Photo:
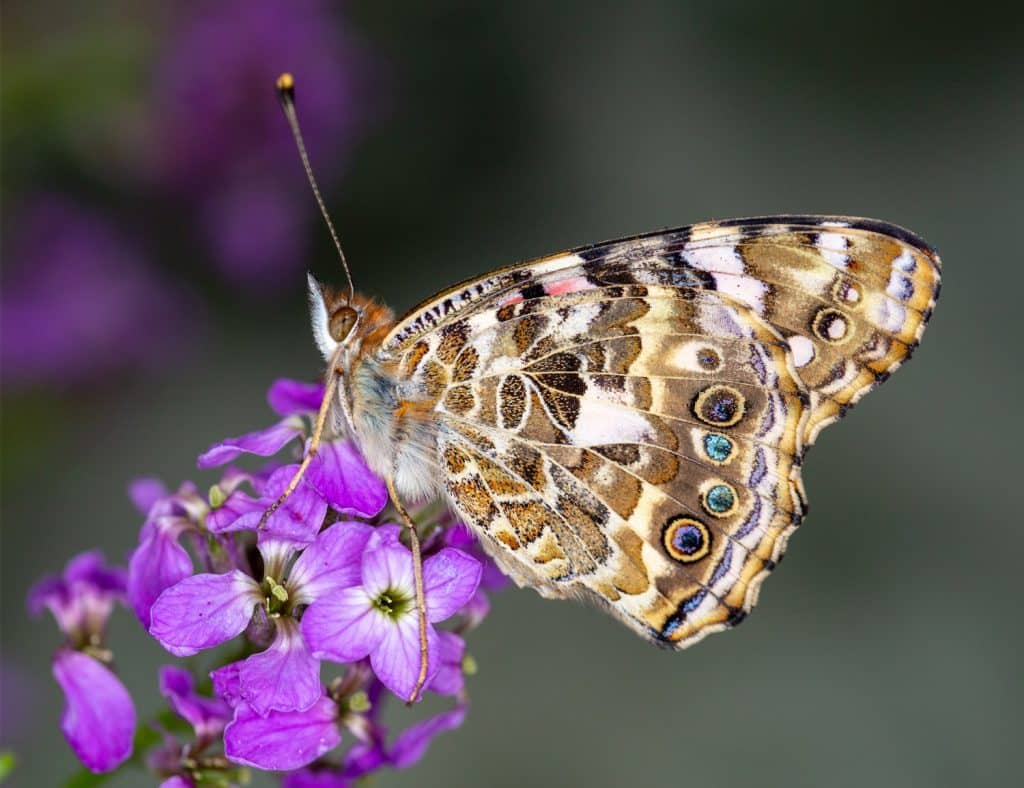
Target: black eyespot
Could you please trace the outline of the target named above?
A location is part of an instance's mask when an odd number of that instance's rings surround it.
[[[742,419],[745,411],[745,401],[741,392],[730,386],[716,384],[704,389],[697,397],[693,405],[694,414],[700,419],[706,423],[722,427],[733,426]]]
[[[704,371],[716,371],[720,366],[722,362],[721,358],[717,352],[712,348],[708,347],[704,347],[699,349],[696,354],[698,364]]]

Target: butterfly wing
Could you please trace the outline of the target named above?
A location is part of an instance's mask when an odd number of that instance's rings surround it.
[[[411,385],[432,396],[439,460],[448,494],[502,568],[519,583],[552,597],[578,597],[597,603],[655,642],[680,648],[741,619],[756,601],[758,586],[780,557],[805,508],[799,477],[799,462],[816,433],[906,358],[921,332],[937,293],[938,265],[933,252],[901,230],[856,219],[778,218],[706,224],[589,247],[498,272],[450,290],[402,319],[382,345],[399,363]]]

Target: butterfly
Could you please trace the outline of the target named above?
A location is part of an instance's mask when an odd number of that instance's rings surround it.
[[[549,598],[573,598],[597,605],[654,644],[679,650],[743,620],[808,508],[800,473],[804,457],[818,435],[908,359],[919,342],[940,291],[940,258],[922,239],[895,225],[868,219],[832,216],[772,216],[704,223],[592,245],[494,271],[444,290],[397,319],[390,309],[349,289],[337,292],[309,279],[313,332],[328,369],[329,390],[320,423],[355,440],[371,468],[387,481],[396,505],[442,496],[459,513],[497,564],[512,580]]]

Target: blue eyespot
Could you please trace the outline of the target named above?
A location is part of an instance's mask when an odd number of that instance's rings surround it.
[[[682,553],[689,556],[698,551],[702,546],[704,541],[702,533],[699,528],[694,525],[685,525],[677,529],[673,537],[673,545]]]
[[[716,462],[725,462],[731,454],[733,448],[733,444],[728,438],[723,435],[712,433],[706,435],[703,441],[704,449],[708,457]]]
[[[733,490],[730,486],[723,484],[718,484],[708,490],[705,496],[705,505],[708,510],[714,514],[719,515],[729,512],[735,504],[735,494]]]
[[[706,526],[698,520],[690,517],[679,515],[670,519],[666,525],[663,534],[663,542],[666,550],[670,557],[684,564],[695,562],[705,557],[710,552],[710,535]]]

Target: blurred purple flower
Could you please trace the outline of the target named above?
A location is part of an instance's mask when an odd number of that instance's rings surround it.
[[[313,213],[312,202],[297,166],[291,138],[272,91],[277,76],[285,70],[295,74],[300,98],[304,131],[316,169],[329,177],[338,172],[366,115],[364,96],[356,96],[365,83],[368,59],[339,16],[325,0],[230,0],[216,4],[191,3],[179,20],[155,77],[157,175],[168,188],[197,205],[199,227],[225,277],[234,283],[254,289],[265,289],[285,281],[303,267],[303,225]]]
[[[104,664],[89,654],[65,648],[58,651],[53,661],[53,675],[64,692],[66,703],[61,722],[61,729],[79,760],[93,772],[109,771],[125,761],[131,754],[136,720],[133,702],[123,684]]]
[[[111,654],[102,648],[105,627],[115,602],[125,600],[126,573],[119,567],[107,567],[99,550],[81,554],[70,560],[61,576],[48,576],[37,582],[29,591],[28,606],[34,615],[48,608],[68,640],[68,646],[60,648],[54,656],[52,668],[54,677],[65,694],[65,707],[60,727],[79,760],[91,771],[102,772],[115,768],[131,755],[135,725],[134,705],[125,687],[103,662],[111,659]]]
[[[12,226],[10,243],[5,245],[2,294],[0,298],[0,338],[4,385],[16,387],[44,384],[62,388],[103,381],[109,374],[131,367],[168,367],[168,355],[181,351],[194,333],[197,319],[196,306],[180,289],[157,274],[138,248],[101,217],[58,195],[39,196],[22,208]]]
[[[34,584],[28,594],[28,610],[35,616],[47,608],[52,613],[59,627],[75,648],[101,644],[107,620],[116,602],[124,601],[127,577],[123,568],[106,566],[102,552],[95,550],[79,554],[69,561],[61,575],[45,576]]]
[[[374,533],[361,557],[360,583],[334,593],[306,611],[302,621],[303,635],[314,656],[341,662],[351,662],[369,657],[373,671],[386,687],[403,699],[409,699],[415,686],[421,663],[419,619],[415,597],[412,554],[398,539],[398,526],[381,526]],[[427,684],[434,680],[440,667],[440,642],[438,632],[430,624],[442,621],[453,615],[471,598],[479,582],[482,567],[476,559],[454,548],[445,548],[423,562],[423,576],[427,623]]]

